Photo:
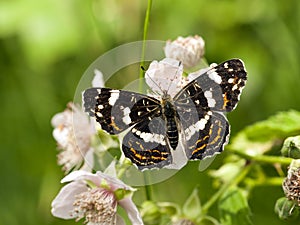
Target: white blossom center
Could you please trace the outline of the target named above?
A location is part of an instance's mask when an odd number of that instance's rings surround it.
[[[104,189],[100,188],[94,188],[92,189],[88,189],[88,191],[82,193],[75,196],[76,200],[73,204],[74,208],[72,214],[73,216],[77,217],[76,222],[83,218],[85,218],[85,223],[100,224],[115,224],[116,218],[117,202],[114,194]]]

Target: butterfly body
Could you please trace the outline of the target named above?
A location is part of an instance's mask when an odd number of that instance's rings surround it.
[[[242,89],[245,85],[246,79],[246,72],[242,61],[238,59],[233,59],[220,64],[197,77],[186,85],[175,96],[170,96],[165,89],[161,97],[154,97],[129,91],[106,88],[91,88],[86,90],[83,94],[83,106],[86,112],[91,116],[95,117],[101,128],[111,134],[118,134],[126,130],[127,132],[122,141],[122,150],[125,156],[131,160],[141,170],[146,169],[167,167],[175,163],[174,160],[176,153],[182,151],[187,160],[199,160],[213,155],[222,151],[225,144],[227,144],[230,131],[228,122],[223,113],[232,111],[236,107]]]
[[[162,107],[162,111],[163,119],[165,120],[166,132],[166,139],[167,137],[169,143],[173,150],[175,150],[178,144],[178,140],[179,136],[178,131],[178,118],[177,116],[175,107],[171,100],[170,96],[166,95],[167,96],[163,97],[161,103]]]

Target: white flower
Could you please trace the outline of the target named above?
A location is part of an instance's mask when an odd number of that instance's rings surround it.
[[[92,161],[91,157],[93,150],[91,147],[91,138],[95,133],[94,125],[91,123],[87,115],[77,106],[72,103],[68,103],[66,111],[56,114],[52,119],[51,122],[54,127],[53,135],[58,144],[60,151],[58,155],[58,164],[63,166],[63,170],[68,173],[73,169],[78,169],[84,161],[84,157],[87,157],[88,161]]]
[[[181,63],[174,59],[166,58],[161,61],[152,61],[145,75],[146,82],[148,85],[152,90],[160,95],[166,94],[166,93],[173,97],[181,88],[183,79],[182,76],[183,71],[183,67]]]
[[[75,219],[76,221],[85,218],[84,222],[90,225],[117,225],[124,224],[123,219],[117,215],[117,206],[120,205],[127,213],[129,219],[133,225],[143,225],[143,223],[137,208],[132,200],[132,194],[134,189],[124,183],[113,176],[100,172],[94,174],[84,171],[74,171],[65,177],[61,182],[70,182],[62,188],[52,203],[52,214],[57,217],[65,219]]]
[[[95,75],[92,81],[92,86],[95,87],[102,87],[106,86],[104,85],[105,81],[104,83],[103,75],[101,71],[97,69],[95,69],[94,72]]]
[[[166,57],[175,59],[181,61],[186,68],[191,68],[197,65],[204,54],[204,49],[205,43],[202,37],[195,35],[194,37],[190,36],[184,38],[180,36],[176,40],[172,41],[168,40],[164,49]]]

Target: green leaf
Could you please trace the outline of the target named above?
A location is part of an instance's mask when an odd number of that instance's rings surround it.
[[[220,214],[220,220],[222,225],[251,225],[253,224],[251,220],[250,219],[250,214],[251,214],[249,206],[246,198],[241,189],[235,187],[227,190],[222,196],[219,200],[218,206]]]
[[[217,170],[213,170],[209,171],[209,175],[220,180],[224,183],[226,183],[230,181],[238,175],[243,167],[245,166],[245,160],[241,159],[240,160],[233,162],[229,162],[224,164]]]
[[[183,213],[185,216],[185,217],[193,220],[200,216],[201,214],[201,207],[200,200],[198,194],[198,190],[199,189],[195,188],[192,193],[186,201],[183,206]]]
[[[249,140],[263,141],[267,141],[271,139],[280,138],[284,138],[300,132],[300,112],[293,110],[292,110],[284,112],[280,112],[275,115],[270,117],[266,120],[259,122],[255,123],[254,125],[250,126],[243,130]]]
[[[258,122],[252,125],[247,127],[241,131],[233,138],[231,143],[228,147],[232,149],[238,150],[242,150],[252,155],[262,154],[271,149],[276,141],[285,139],[287,137],[298,134],[300,133],[300,112],[292,110],[284,112],[280,112],[275,115],[270,117],[263,121]]]

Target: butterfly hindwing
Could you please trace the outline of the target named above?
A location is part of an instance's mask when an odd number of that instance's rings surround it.
[[[209,118],[206,123],[203,130],[200,132],[196,132],[187,142],[188,147],[186,150],[188,155],[190,153],[190,160],[200,160],[213,155],[220,152],[224,151],[224,146],[227,144],[230,132],[229,124],[227,120],[223,114],[215,112],[211,113],[213,114],[208,113],[205,117]]]
[[[197,104],[198,100],[197,103],[191,104],[186,105],[176,104],[178,114],[185,140],[185,150],[187,158],[194,160],[201,160],[207,156],[211,156],[217,153],[222,151],[224,146],[227,142],[228,137],[229,133],[229,125],[224,115],[221,113],[210,111],[203,110],[203,108]],[[190,99],[191,103],[193,101]]]
[[[126,157],[128,158],[142,170],[146,168],[161,168],[168,165],[172,162],[172,156],[170,150],[170,146],[166,137],[166,127],[165,120],[161,117],[155,117],[153,118],[147,118],[137,124],[127,133],[123,139],[122,144],[122,149]]]
[[[95,117],[97,122],[100,124],[102,129],[106,131],[110,134],[118,134],[135,124],[149,117],[152,118],[158,113],[160,113],[160,102],[157,100],[149,96],[128,91],[111,89],[109,88],[91,88],[84,91],[83,96],[83,106],[88,114]]]

